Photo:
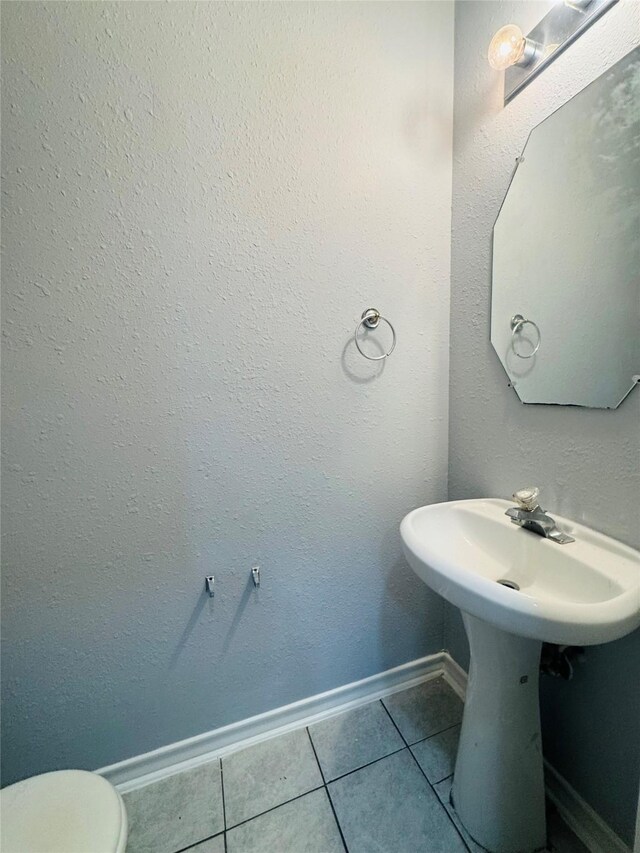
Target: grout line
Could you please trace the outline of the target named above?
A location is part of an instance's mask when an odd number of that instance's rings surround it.
[[[380,701],[384,709],[392,724],[398,733],[400,737],[406,748],[409,748],[409,744],[398,727],[393,718],[390,712],[383,701]]]
[[[223,764],[221,759],[219,759],[220,772],[221,784],[222,800],[223,820],[224,832],[227,828],[226,815],[226,808],[224,786]],[[226,853],[226,835],[225,837],[225,853]]]
[[[408,744],[409,748],[432,738],[449,731],[454,728],[461,726],[461,719],[460,721],[449,726],[443,729],[417,741]]]
[[[221,785],[222,806],[223,814],[223,827],[222,831],[202,839],[184,848],[182,848],[176,853],[187,853],[195,846],[222,835],[224,848],[225,853],[227,853],[226,840],[226,817],[224,791],[224,783],[223,776],[222,761],[218,759],[220,769]]]
[[[443,810],[455,831],[458,835],[465,849],[471,853],[472,853],[471,849],[468,845],[461,832],[449,813],[444,803],[443,803],[435,790],[435,786],[428,778],[413,753],[409,750],[410,753],[417,766],[431,788],[439,804]],[[451,777],[445,777],[446,780]]]
[[[324,790],[330,805],[344,848],[345,853],[349,853],[344,835],[328,789],[323,769],[321,765],[308,727],[306,727],[306,731],[309,737],[309,740],[324,783]]]
[[[226,835],[224,831],[219,832],[195,842],[187,847],[181,848],[174,853],[187,853],[195,847],[201,844],[218,837],[222,834],[226,852]]]
[[[332,779],[327,782],[327,786],[345,778],[361,770],[371,766],[389,757],[405,750],[407,747],[403,745],[402,747],[358,767]]]
[[[282,802],[262,812],[257,813],[251,817],[237,823],[230,827],[227,831],[230,831],[249,822],[254,819],[269,813],[287,804],[295,801],[315,791],[321,790],[326,786],[322,785],[319,785],[300,794],[288,800]]]
[[[305,727],[305,732],[307,733],[312,750],[320,773],[324,785],[326,788],[326,779],[315,748],[310,732],[308,727]]]
[[[408,748],[410,748],[415,745],[445,732],[457,726],[461,726],[462,722],[462,718],[455,723],[448,725],[444,728],[433,732],[425,737],[421,738],[414,742],[409,743],[405,737],[402,734],[385,703],[383,699],[379,700],[390,718],[394,726],[400,735],[403,741]]]
[[[455,823],[444,805],[441,801],[433,785],[420,765],[412,751],[409,745],[397,726],[391,714],[382,701],[382,704],[391,721],[395,727],[406,746],[411,757],[416,764],[420,772],[425,779],[437,801],[462,842],[464,848],[471,853],[470,849]],[[428,738],[422,739],[427,740]]]
[[[344,847],[345,853],[349,853],[345,838],[343,833],[342,828],[338,819],[331,796],[327,786],[323,789],[325,790],[333,815],[337,825],[342,842]]]
[[[392,755],[402,751],[406,747],[404,746],[400,749],[379,758],[367,764],[357,768],[335,779],[331,779],[329,783],[325,781],[324,773],[320,764],[308,727],[305,727],[305,731],[307,732],[315,758],[318,765],[323,783],[322,785],[311,789],[300,794],[288,800],[286,800],[268,809],[229,827],[226,826],[226,811],[225,814],[225,826],[227,830],[231,830],[248,822],[253,819],[268,813],[286,804],[294,801],[314,791],[324,788],[327,792],[332,809],[335,816],[335,810],[333,810],[333,803],[332,803],[328,788],[328,784],[343,778],[357,772],[359,770],[372,765]],[[336,819],[341,836],[342,836],[342,830],[336,815]],[[223,808],[224,806],[224,789],[223,787]],[[345,850],[349,851],[345,843],[343,838],[345,845]],[[381,700],[373,700],[371,704],[375,702]],[[222,771],[222,760],[221,762],[221,773]],[[404,738],[400,735],[405,744]],[[225,835],[225,842],[226,840],[226,833]]]

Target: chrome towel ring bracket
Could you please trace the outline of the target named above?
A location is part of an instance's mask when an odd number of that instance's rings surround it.
[[[511,319],[510,323],[512,343],[512,348],[516,356],[525,359],[530,359],[538,352],[541,342],[541,333],[537,324],[533,321],[525,318],[520,314],[515,314]],[[532,326],[536,331],[538,340],[536,344],[533,348],[530,353],[524,355],[517,351],[515,344],[515,337],[527,324]]]
[[[355,343],[358,350],[363,356],[369,360],[383,360],[389,357],[395,349],[396,343],[396,333],[394,328],[390,321],[381,315],[377,309],[372,308],[368,308],[361,314],[361,319],[356,326],[354,337]],[[358,335],[361,327],[363,326],[371,330],[376,329],[379,325],[381,321],[385,322],[391,331],[392,335],[392,342],[388,351],[378,356],[373,356],[369,355],[362,349]]]

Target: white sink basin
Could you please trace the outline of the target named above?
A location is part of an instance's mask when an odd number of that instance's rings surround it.
[[[514,503],[494,498],[443,503],[418,508],[406,516],[401,525],[401,533],[406,557],[416,574],[433,589],[462,610],[511,633],[543,641],[571,645],[590,645],[618,639],[640,626],[640,552],[592,530],[551,513],[559,528],[575,537],[575,542],[561,545],[515,525],[503,514]],[[498,584],[501,579],[515,583],[520,591]]]
[[[590,529],[550,513],[560,529],[576,538],[574,542],[559,544],[513,524],[504,513],[513,503],[493,498],[437,504],[416,509],[402,520],[401,533],[405,555],[416,574],[430,587],[461,609],[472,655],[451,799],[462,823],[476,842],[493,853],[532,853],[546,847],[545,803],[538,692],[540,653],[543,641],[564,645],[589,645],[615,640],[640,626],[640,553]],[[501,580],[519,587],[515,589],[500,584]]]

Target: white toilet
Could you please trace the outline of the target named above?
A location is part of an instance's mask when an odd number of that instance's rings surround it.
[[[127,839],[127,817],[122,797],[109,782],[97,774],[80,770],[66,770],[42,774],[16,783],[0,791],[1,824],[0,831],[0,850],[4,853],[124,853]]]

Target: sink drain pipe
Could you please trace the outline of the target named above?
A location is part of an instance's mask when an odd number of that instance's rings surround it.
[[[584,659],[584,648],[580,647],[553,644],[544,642],[542,648],[540,666],[540,672],[544,674],[569,680],[573,679],[574,671],[574,666],[576,662],[582,662]]]

